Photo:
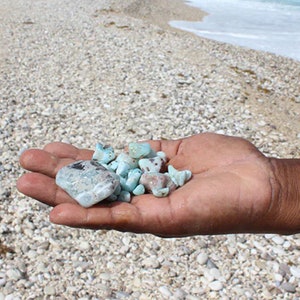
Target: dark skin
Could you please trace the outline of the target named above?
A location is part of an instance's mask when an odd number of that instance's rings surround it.
[[[84,208],[80,206],[55,184],[55,175],[60,168],[74,161],[83,159],[90,160],[94,151],[83,149],[79,149],[71,145],[62,143],[52,143],[45,146],[43,150],[31,149],[22,154],[20,161],[22,167],[30,172],[23,175],[18,181],[17,186],[18,190],[28,196],[54,207],[50,214],[50,221],[54,223],[74,227],[96,229],[111,229],[141,233],[151,233],[155,235],[166,237],[179,237],[206,234],[241,233],[253,233],[272,232],[290,234],[299,232],[300,228],[299,214],[300,210],[299,186],[300,182],[300,160],[282,160],[265,157],[254,145],[244,139],[209,133],[205,133],[177,140],[148,141],[154,150],[166,152],[170,164],[179,170],[188,169],[192,171],[193,175],[192,179],[182,187],[171,193],[168,198],[156,198],[150,194],[133,197],[131,204],[117,202],[106,204],[102,203],[90,208]]]

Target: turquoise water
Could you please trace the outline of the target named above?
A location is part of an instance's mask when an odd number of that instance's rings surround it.
[[[300,61],[300,0],[292,0],[288,1],[280,0],[259,0],[192,0],[186,2],[192,6],[197,7],[209,13],[201,22],[172,21],[170,24],[175,27],[190,31],[200,36],[224,42],[273,53],[289,57]]]

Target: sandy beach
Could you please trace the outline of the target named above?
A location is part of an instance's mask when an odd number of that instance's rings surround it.
[[[150,139],[174,139],[206,131],[244,137],[252,142],[266,155],[280,157],[300,157],[300,62],[271,54],[242,48],[201,38],[168,26],[170,20],[201,20],[205,13],[178,0],[128,1],[101,0],[97,1],[45,1],[3,0],[0,9],[0,74],[0,198],[0,299],[140,299],[298,299],[300,295],[300,236],[262,235],[241,234],[237,235],[202,236],[180,239],[162,239],[148,234],[140,235],[110,231],[94,231],[62,227],[51,224],[48,219],[49,208],[17,192],[16,181],[23,172],[18,163],[20,152],[32,147],[42,147],[53,140],[68,142],[80,147],[93,148],[97,141],[112,145],[118,150],[122,149],[131,141]]]

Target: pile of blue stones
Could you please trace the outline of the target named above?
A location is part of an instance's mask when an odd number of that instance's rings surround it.
[[[187,170],[180,171],[175,169],[172,165],[167,165],[167,158],[165,153],[161,151],[155,152],[148,143],[129,143],[128,152],[122,152],[116,157],[114,150],[111,146],[105,146],[98,142],[92,160],[85,160],[77,161],[60,169],[56,176],[56,184],[64,190],[83,207],[90,207],[103,200],[130,202],[133,195],[141,195],[147,193],[151,193],[157,197],[165,197],[177,188],[183,186],[192,176],[191,171]]]

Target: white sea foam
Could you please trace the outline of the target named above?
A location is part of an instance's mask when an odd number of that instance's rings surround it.
[[[171,21],[170,24],[175,27],[190,31],[200,36],[259,50],[270,52],[300,60],[300,0],[286,1],[279,1],[238,0],[212,0],[208,1],[202,0],[192,0],[187,3],[200,8],[209,13],[202,22]]]

